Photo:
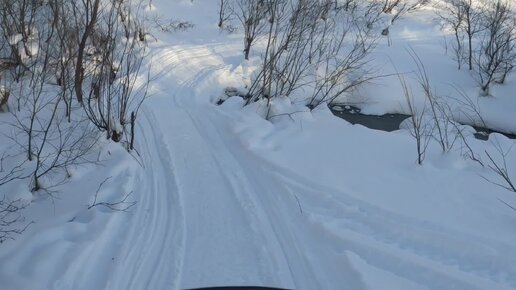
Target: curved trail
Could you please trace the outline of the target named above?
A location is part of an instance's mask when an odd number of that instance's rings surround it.
[[[341,285],[353,285],[348,289],[360,289],[360,275],[348,264],[355,255],[365,260],[371,265],[418,284],[441,289],[510,289],[498,284],[514,277],[516,270],[511,257],[503,253],[513,253],[516,247],[489,240],[481,240],[472,236],[425,222],[414,220],[355,199],[343,192],[310,182],[283,168],[279,168],[252,155],[240,146],[236,137],[231,134],[231,119],[215,108],[195,109],[197,128],[207,138],[218,152],[229,152],[225,159],[230,168],[239,168],[228,173],[229,179],[244,180],[252,176],[248,191],[255,205],[263,209],[274,227],[276,238],[283,242],[285,255],[298,267],[293,274],[296,289],[315,289],[316,285],[309,285],[310,281],[318,281],[317,286],[323,289],[340,289]],[[302,203],[303,213],[298,210],[298,202]],[[493,257],[497,260],[497,265],[492,264]],[[308,272],[313,275],[307,279]],[[509,283],[515,283],[513,278]]]
[[[168,287],[175,289],[179,288],[178,281],[173,277],[179,275],[181,271],[181,250],[184,245],[184,228],[181,202],[170,160],[168,155],[155,155],[167,151],[167,147],[155,130],[156,121],[144,108],[143,115],[145,119],[142,123],[139,136],[141,153],[144,158],[144,166],[138,179],[137,188],[140,197],[138,209],[130,226],[124,247],[121,251],[120,258],[128,261],[122,267],[118,267],[114,273],[113,277],[107,287],[109,289],[162,289]]]
[[[149,194],[152,198],[142,198],[136,222],[127,238],[129,247],[123,250],[128,261],[142,261],[114,275],[113,289],[138,289],[143,286],[148,289],[183,288],[224,285],[258,285],[300,289],[327,289],[334,285],[346,283],[357,289],[362,289],[360,280],[353,275],[345,277],[338,283],[324,278],[323,272],[331,273],[330,265],[316,265],[300,240],[305,240],[291,226],[302,226],[298,223],[281,222],[282,218],[292,219],[287,215],[283,216],[275,210],[270,212],[257,197],[266,194],[277,194],[277,201],[282,202],[281,191],[275,192],[259,185],[265,182],[277,183],[267,175],[261,175],[259,171],[242,166],[243,160],[236,161],[230,148],[224,148],[223,137],[212,134],[210,128],[203,129],[191,109],[187,109],[177,102],[164,98],[155,101],[154,110],[145,110],[146,121],[141,138],[155,140],[155,147],[146,142],[141,143],[147,164],[154,165],[144,171],[163,171],[163,174],[155,175],[151,173],[144,175],[141,189],[149,187],[144,194]],[[348,269],[352,273],[352,268],[344,261],[331,267],[339,266],[340,270]],[[287,210],[294,210],[296,219],[301,217],[295,207]],[[161,271],[153,274],[152,269]]]
[[[10,282],[15,289],[85,289],[141,290],[181,289],[234,285],[263,286],[293,289],[377,289],[369,284],[373,280],[379,285],[397,285],[394,289],[457,289],[472,290],[495,289],[516,289],[516,247],[493,239],[476,237],[444,226],[404,216],[358,199],[348,192],[322,185],[297,175],[294,171],[270,162],[246,148],[235,129],[241,117],[226,112],[208,102],[207,95],[222,87],[223,81],[240,67],[226,64],[225,58],[241,54],[234,46],[214,43],[208,46],[174,46],[157,49],[155,54],[160,60],[158,69],[163,71],[154,88],[157,93],[145,103],[140,113],[136,141],[144,168],[125,168],[125,162],[111,171],[115,178],[106,193],[119,194],[120,188],[132,190],[138,202],[129,214],[104,211],[100,208],[79,213],[67,222],[57,224],[25,240],[10,254],[1,257],[0,278]],[[50,256],[62,267],[50,269],[43,259],[32,258]]]
[[[342,289],[343,284],[349,289],[366,289],[360,274],[355,268],[356,260],[366,261],[368,265],[420,286],[462,289],[506,289],[498,282],[506,282],[516,271],[509,258],[499,255],[500,267],[493,270],[491,262],[493,249],[513,251],[514,247],[490,241],[475,241],[473,237],[426,223],[415,221],[357,200],[344,193],[309,182],[286,170],[265,162],[244,149],[231,129],[232,117],[212,106],[196,102],[197,90],[231,69],[203,48],[194,48],[166,51],[167,74],[163,78],[174,78],[178,84],[173,91],[174,97],[158,97],[150,101],[144,112],[145,118],[140,140],[154,140],[153,146],[147,141],[141,143],[147,165],[153,169],[154,173],[145,173],[142,184],[153,197],[142,201],[150,211],[141,223],[148,223],[146,232],[133,231],[130,241],[138,241],[125,251],[129,254],[143,259],[144,263],[130,266],[128,273],[119,275],[114,289],[137,289],[146,281],[153,289],[184,288],[224,285],[257,285],[301,289]],[[141,252],[138,248],[152,246],[152,250]],[[471,245],[468,250],[461,247],[466,243]],[[448,245],[437,250],[436,245]],[[136,228],[146,227],[140,223]]]
[[[394,288],[372,287],[369,282],[401,289],[516,290],[516,245],[499,242],[496,238],[474,236],[446,226],[405,216],[359,199],[356,194],[317,183],[269,161],[246,148],[235,129],[242,119],[209,103],[210,94],[217,94],[227,85],[242,83],[240,78],[247,74],[247,64],[242,64],[241,39],[221,38],[229,42],[171,45],[161,41],[152,48],[152,97],[145,102],[139,114],[136,141],[143,168],[136,168],[124,160],[106,172],[114,176],[101,195],[106,200],[118,200],[122,190],[132,190],[137,203],[129,213],[112,212],[100,207],[89,210],[82,208],[35,232],[14,246],[12,251],[0,257],[0,290],[23,289],[56,289],[163,290],[235,285],[276,287],[291,289],[344,289],[357,290]],[[83,191],[93,196],[96,188]],[[9,282],[9,289],[5,289],[4,281]]]

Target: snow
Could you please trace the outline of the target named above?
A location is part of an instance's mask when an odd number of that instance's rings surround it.
[[[273,99],[270,121],[264,119],[267,109],[264,101],[245,106],[242,97],[230,97],[220,107],[213,104],[229,86],[241,90],[255,68],[260,52],[254,52],[248,64],[243,60],[241,33],[229,34],[217,30],[216,0],[154,0],[148,14],[190,21],[196,25],[191,30],[169,33],[154,31],[155,41],[149,42],[152,59],[149,63],[154,82],[139,117],[136,142],[138,156],[130,156],[119,145],[106,143],[99,146],[101,166],[91,165],[73,169],[70,183],[62,186],[54,198],[45,194],[33,196],[21,182],[0,187],[0,192],[33,202],[24,213],[28,221],[36,221],[15,240],[0,245],[0,289],[185,289],[214,286],[261,286],[300,289],[516,289],[516,212],[499,200],[516,205],[516,195],[494,185],[483,178],[498,182],[498,175],[465,157],[465,148],[458,146],[444,154],[435,142],[430,143],[423,166],[417,165],[415,142],[407,131],[383,132],[348,123],[336,117],[326,108],[319,107],[312,112],[288,98]],[[514,75],[506,84],[493,90],[494,97],[480,98],[469,72],[456,70],[453,60],[444,54],[443,37],[429,9],[401,18],[390,29],[392,45],[383,40],[374,56],[382,73],[410,72],[416,69],[406,49],[412,48],[420,55],[439,94],[457,94],[450,82],[464,89],[479,107],[486,122],[495,129],[516,133],[516,100],[510,94],[514,89]],[[362,88],[347,99],[368,114],[406,112],[405,100],[396,76],[378,79]],[[497,148],[510,149],[515,142],[499,134],[490,134],[488,142],[473,139],[471,127],[466,137],[473,149],[481,156],[485,150],[496,156]],[[101,201],[113,202],[128,193],[137,204],[128,212],[114,212],[100,205],[88,210],[97,191]],[[510,150],[507,157],[508,171],[515,176],[516,152]],[[9,116],[0,113],[0,122],[7,122]],[[415,81],[409,77],[408,82],[416,89]]]

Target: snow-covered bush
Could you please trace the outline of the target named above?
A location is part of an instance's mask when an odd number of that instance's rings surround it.
[[[381,11],[381,5],[369,1],[348,3],[347,7],[336,5],[331,1],[305,1],[283,0],[281,1],[264,1],[267,22],[263,22],[264,40],[266,45],[262,53],[261,66],[255,76],[249,89],[249,103],[261,98],[269,99],[281,96],[304,95],[306,105],[314,108],[321,104],[329,102],[357,87],[371,78],[371,71],[366,65],[370,54],[374,48],[378,34],[376,24]]]
[[[156,16],[153,21],[156,28],[163,32],[169,33],[171,32],[186,31],[194,27],[194,24],[188,21],[184,21],[171,19],[164,20],[160,17]]]
[[[242,27],[244,32],[244,58],[248,61],[251,49],[257,37],[259,37],[265,27],[265,22],[266,24],[270,7],[268,6],[272,5],[273,1],[255,0],[234,0],[229,7],[232,15],[235,15]],[[277,2],[283,2],[282,0]]]
[[[482,93],[489,94],[489,90],[492,83],[498,83],[503,84],[507,76],[513,69],[516,64],[516,16],[511,6],[510,2],[501,0],[486,2],[483,7],[482,16],[482,30],[478,51],[475,58],[475,63],[477,67],[478,80]]]
[[[7,200],[4,195],[0,201],[0,244],[8,240],[14,239],[14,236],[23,233],[29,224],[25,223],[25,221],[21,213],[28,204],[21,200],[15,200],[13,201]]]
[[[128,149],[132,149],[134,138],[134,128],[138,111],[146,95],[148,78],[139,74],[146,54],[145,31],[139,14],[141,7],[131,1],[89,0],[80,1],[64,0],[35,1],[30,0],[6,0],[0,2],[0,59],[3,64],[0,77],[5,88],[1,92],[9,92],[12,104],[17,107],[13,110],[12,129],[12,156],[20,156],[19,152],[24,152],[18,163],[11,163],[17,170],[17,177],[31,180],[31,190],[49,189],[65,181],[69,176],[69,167],[91,161],[91,156],[99,138],[98,132],[104,132],[108,138],[116,142],[126,141]],[[7,100],[9,94],[2,94],[2,101]],[[0,180],[10,180],[0,173]]]
[[[442,20],[444,28],[449,29],[453,32],[453,45],[454,57],[458,65],[458,69],[462,69],[462,64],[467,64],[469,70],[473,71],[477,82],[483,95],[488,95],[492,84],[496,83],[503,84],[508,74],[512,72],[516,63],[516,41],[515,34],[516,16],[510,1],[503,0],[489,1],[457,0],[442,0],[438,6],[438,13]]]

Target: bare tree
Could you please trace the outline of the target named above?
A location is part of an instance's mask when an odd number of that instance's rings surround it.
[[[401,6],[406,6],[406,5],[405,1],[401,0],[383,0],[383,6],[382,11],[385,13],[392,13],[392,12],[396,7]]]
[[[507,74],[512,71],[516,58],[515,40],[516,34],[515,27],[516,21],[509,2],[498,0],[494,3],[490,2],[485,5],[483,12],[483,25],[484,27],[479,49],[476,55],[476,61],[479,86],[484,94],[488,95],[491,84],[497,81],[503,83]]]
[[[78,31],[76,32],[80,35],[77,50],[77,57],[75,67],[74,84],[76,95],[78,102],[82,104],[83,100],[83,92],[82,87],[84,79],[84,57],[87,43],[94,32],[95,26],[97,23],[101,1],[99,0],[85,0],[83,1],[77,1],[73,8],[74,17],[79,21],[85,21],[85,25],[77,27]]]
[[[23,0],[18,1],[12,0],[7,0],[0,3],[0,29],[2,34],[0,42],[3,42],[0,52],[4,63],[9,65],[12,74],[17,83],[33,63],[33,56],[34,52],[31,45],[36,41],[35,37],[37,29],[36,24],[37,16],[42,6],[39,1]]]
[[[79,43],[77,39],[76,29],[76,22],[73,17],[73,6],[65,0],[50,0],[49,5],[51,12],[49,21],[55,30],[55,46],[47,52],[50,56],[51,60],[48,68],[55,74],[55,82],[60,88],[60,95],[66,107],[65,115],[71,123],[73,102],[76,93],[74,85],[75,83],[75,66]]]
[[[330,28],[323,37],[328,37],[330,40],[323,40],[319,47],[320,50],[316,52],[320,56],[315,62],[315,70],[318,71],[315,82],[314,90],[310,99],[309,106],[314,108],[324,103],[331,103],[339,97],[352,91],[361,85],[377,77],[372,69],[368,66],[369,60],[369,56],[376,46],[377,37],[373,27],[369,24],[377,22],[375,13],[369,14],[372,7],[368,5],[364,6],[358,6],[353,10],[341,15],[337,15],[337,19],[342,25],[336,29]],[[363,12],[368,10],[368,14]]]
[[[140,12],[142,3],[133,3],[129,0],[2,0],[0,6],[0,108],[9,102],[16,105],[16,110],[10,111],[12,134],[6,137],[13,146],[7,146],[0,158],[0,187],[15,181],[27,181],[32,192],[42,191],[50,194],[71,177],[71,168],[82,164],[95,162],[93,154],[100,138],[99,131],[103,131],[115,142],[124,141],[129,151],[133,149],[138,112],[147,94],[150,76],[142,74],[146,55],[146,32]],[[28,204],[5,196],[0,201],[0,243],[23,232],[26,228],[21,212]],[[122,205],[132,206],[133,202],[126,201],[130,194],[126,194],[120,203],[95,202],[95,204],[115,207]]]
[[[29,204],[20,200],[8,200],[4,195],[0,201],[0,244],[8,240],[13,240],[15,235],[18,235],[24,232],[31,223],[26,223],[21,213]]]
[[[99,201],[99,194],[102,187],[111,177],[107,177],[103,182],[101,182],[95,193],[94,198],[92,204],[88,206],[88,210],[98,206],[102,206],[114,211],[118,211],[127,212],[138,202],[135,201],[128,201],[132,194],[131,192],[124,194],[122,198],[118,200],[109,202],[105,201]]]
[[[106,39],[96,46],[97,54],[93,62],[88,78],[90,82],[90,88],[84,108],[89,119],[99,130],[106,133],[106,137],[118,143],[122,140],[127,125],[134,127],[138,111],[146,96],[149,78],[142,85],[136,88],[136,83],[139,78],[145,54],[145,43],[141,42],[138,34],[141,29],[141,25],[132,15],[127,17],[124,22],[120,22],[118,16],[123,10],[130,15],[130,8],[121,3],[111,6],[109,10],[105,10],[99,20],[99,37]],[[134,133],[129,139],[134,140]]]
[[[25,158],[21,163],[16,163],[17,159],[17,154],[10,155],[5,150],[0,158],[0,186],[4,185],[15,180],[23,180],[31,176],[25,170],[26,163],[27,163]]]
[[[244,30],[244,58],[248,61],[251,48],[255,40],[262,31],[264,27],[264,19],[266,15],[267,11],[266,12],[267,7],[270,7],[269,2],[275,2],[270,0],[235,0],[232,6],[232,12],[241,24]]]
[[[2,77],[6,90],[18,100],[18,111],[12,112],[14,133],[11,138],[25,153],[27,163],[23,160],[0,174],[0,184],[20,179],[31,178],[31,191],[47,190],[66,181],[69,175],[69,168],[90,161],[89,155],[95,147],[98,136],[94,128],[105,130],[111,139],[118,142],[126,138],[129,150],[133,148],[137,114],[146,94],[148,82],[139,83],[140,73],[144,57],[145,44],[141,41],[142,27],[139,18],[130,11],[131,3],[127,1],[106,2],[93,0],[78,1],[64,0],[50,0],[46,2],[22,0],[26,2],[1,2],[0,7],[7,7],[6,11],[26,11],[16,5],[28,4],[30,15],[29,20],[0,13],[0,38],[9,41],[17,30],[10,30],[14,23],[24,22],[27,27],[26,37],[16,37],[16,52],[22,63],[6,67],[5,71],[14,71],[10,78]],[[73,98],[84,99],[78,92],[88,96],[88,105],[75,118],[71,115]],[[11,58],[14,46],[0,46],[0,53]]]
[[[453,30],[454,34],[454,42],[455,58],[458,64],[460,70],[463,63],[467,63],[469,70],[474,70],[474,56],[476,49],[474,44],[476,40],[477,35],[485,29],[482,24],[482,17],[484,6],[477,3],[472,0],[447,0],[440,3],[438,13],[439,17],[443,20],[443,27],[447,27]]]
[[[404,15],[421,7],[429,3],[429,0],[378,0],[375,2],[382,5],[382,12],[392,15],[390,22],[391,24]]]
[[[291,14],[286,10],[288,1],[269,1],[266,8],[269,20],[266,29],[267,45],[263,56],[262,66],[259,74],[250,88],[249,95],[254,96],[247,101],[259,98],[263,96],[269,100],[279,91],[287,95],[293,88],[295,81],[299,79],[306,67],[300,58],[302,53],[307,47],[307,43],[301,43],[303,33],[307,33],[306,37],[310,37],[310,27],[307,23],[298,25],[306,20],[303,13],[305,6],[299,3]],[[281,79],[277,77],[281,75]]]
[[[398,73],[398,78],[402,87],[408,109],[409,113],[410,113],[408,129],[411,135],[414,139],[416,143],[417,161],[418,165],[422,165],[425,158],[426,152],[428,146],[432,135],[431,129],[428,123],[425,119],[425,116],[427,112],[427,104],[426,99],[423,107],[419,108],[414,102],[414,97],[413,93],[411,89],[406,82],[404,76]]]
[[[497,156],[493,154],[486,150],[484,152],[488,159],[489,160],[487,166],[497,177],[501,181],[495,181],[494,179],[483,176],[481,177],[485,180],[499,187],[512,192],[516,194],[516,183],[514,183],[511,173],[508,167],[507,161],[507,157],[512,149],[512,146],[506,149],[503,148],[500,143],[496,142],[495,147],[496,145]],[[516,206],[512,205],[508,202],[499,198],[500,203],[501,202],[510,208],[516,211]]]
[[[510,175],[507,165],[506,158],[510,150],[505,151],[500,147],[497,148],[498,152],[501,157],[502,161],[495,161],[491,153],[489,153],[486,149],[485,153],[488,158],[490,163],[488,166],[492,171],[502,179],[504,184],[497,182],[492,181],[488,179],[488,181],[505,189],[516,193],[516,186],[513,182]]]
[[[223,28],[226,22],[230,20],[231,16],[230,4],[228,2],[231,0],[219,0],[219,10],[218,14],[219,18],[217,26],[220,28]]]
[[[457,140],[460,138],[457,125],[453,119],[450,106],[443,99],[436,95],[430,83],[430,79],[424,64],[415,51],[411,49],[409,53],[416,66],[416,79],[419,84],[426,99],[428,106],[427,111],[430,116],[432,125],[430,130],[432,138],[436,140],[443,152],[449,152],[453,147]],[[408,101],[409,111],[417,114],[418,112],[411,108],[413,105]],[[411,120],[414,126],[414,120]]]
[[[462,0],[461,4],[464,15],[464,30],[467,37],[468,45],[467,55],[468,63],[469,70],[473,70],[473,63],[474,51],[473,44],[475,36],[483,30],[481,23],[481,11],[475,8],[473,0]]]
[[[61,106],[63,98],[59,95],[52,94],[47,91],[47,82],[51,74],[48,70],[50,59],[49,49],[52,43],[49,39],[53,34],[53,28],[48,28],[51,30],[39,29],[40,39],[38,53],[34,56],[40,61],[31,71],[30,78],[26,85],[27,89],[18,92],[27,96],[25,106],[14,114],[16,122],[14,126],[26,135],[15,134],[12,139],[27,151],[27,160],[33,161],[28,169],[31,177],[31,190],[35,192],[41,189],[48,189],[67,179],[68,175],[68,168],[88,161],[86,157],[94,147],[97,138],[89,127],[87,120],[76,120],[72,123],[66,122]],[[43,183],[40,180],[45,177],[58,175],[62,177],[60,181]],[[42,36],[47,34],[48,38]]]
[[[373,9],[371,5],[355,3],[346,10],[334,5],[332,1],[271,1],[266,8],[268,23],[265,30],[267,44],[262,59],[262,66],[249,89],[249,103],[265,97],[269,105],[271,99],[280,96],[288,96],[299,90],[308,93],[307,105],[311,108],[330,102],[370,79],[372,74],[365,68],[368,56],[375,46],[376,38],[373,32],[376,14],[370,13]]]
[[[462,29],[465,21],[464,0],[448,0],[443,2],[439,9],[437,13],[444,23],[443,22],[443,27],[448,27],[453,30],[454,36],[454,43],[453,47],[454,51],[454,56],[457,62],[458,68],[460,70],[462,66],[463,61],[465,52],[464,51],[464,37]]]

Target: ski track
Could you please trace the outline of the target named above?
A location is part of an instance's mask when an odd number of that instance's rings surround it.
[[[138,179],[139,202],[118,257],[120,265],[112,271],[106,289],[176,289],[228,285],[257,285],[301,289],[366,289],[360,274],[349,260],[349,252],[354,253],[370,265],[431,289],[515,289],[516,267],[513,263],[515,247],[481,239],[426,222],[416,221],[355,199],[343,192],[307,181],[294,173],[264,161],[243,148],[231,127],[233,117],[208,104],[200,104],[196,97],[220,75],[232,69],[219,54],[241,53],[226,44],[212,44],[208,46],[166,47],[156,53],[154,58],[159,59],[160,82],[174,82],[174,90],[163,92],[169,97],[159,97],[144,108],[139,143],[145,166]]]
[[[270,185],[271,189],[262,191],[261,198],[269,197],[262,205],[272,211],[275,205],[282,205],[271,200],[270,192],[275,190],[283,194],[285,204],[290,204],[290,213],[295,214],[296,200],[287,198],[287,193],[297,196],[309,220],[303,222],[306,233],[319,233],[325,237],[322,241],[336,253],[354,252],[373,266],[393,273],[404,278],[435,289],[511,289],[515,286],[516,268],[513,262],[515,257],[516,250],[514,246],[472,236],[426,222],[419,221],[396,214],[355,199],[343,192],[312,183],[282,168],[278,168],[257,158],[251,159],[240,149],[241,155],[235,158],[239,160],[245,160],[260,172],[275,172],[271,176],[265,177],[261,183]],[[326,289],[339,289],[339,281],[332,281]],[[275,211],[284,214],[277,219],[285,221],[286,212],[285,208]],[[225,126],[221,123],[215,128],[211,122],[211,129],[215,132]],[[227,141],[224,147],[229,148],[235,141]],[[220,113],[219,116],[205,119],[220,120]],[[240,151],[233,145],[233,154]],[[230,134],[218,134],[227,139]],[[214,110],[211,115],[218,115]],[[212,134],[210,140],[216,139]],[[309,225],[311,230],[305,228]]]
[[[180,177],[186,215],[186,245],[184,271],[182,288],[200,287],[204,285],[273,285],[285,287],[290,287],[290,281],[280,281],[285,272],[285,258],[274,255],[282,252],[266,253],[270,249],[276,247],[276,241],[270,240],[266,225],[260,224],[255,206],[239,194],[238,185],[227,179],[216,155],[221,153],[210,150],[211,145],[188,120],[189,116],[186,111],[176,110],[172,112],[182,121],[169,123],[168,128],[173,134],[174,147],[171,151],[176,160],[174,164],[176,168],[181,168]]]
[[[205,89],[218,82],[219,76],[228,75],[234,67],[225,63],[222,55],[240,55],[240,50],[228,44],[212,44],[205,46],[164,46],[157,49],[153,59],[159,60],[154,70],[163,72],[158,75],[157,88],[162,93],[145,104],[141,115],[137,143],[144,165],[134,177],[134,192],[138,201],[129,220],[123,215],[113,213],[99,229],[86,225],[89,219],[74,221],[43,234],[18,248],[33,248],[32,252],[21,252],[22,257],[4,257],[5,265],[9,264],[12,269],[1,269],[0,273],[25,272],[13,285],[25,285],[23,278],[38,274],[37,269],[45,265],[31,265],[32,255],[57,255],[67,267],[64,273],[53,273],[47,279],[52,283],[32,287],[46,289],[178,289],[230,285],[255,285],[300,289],[367,289],[360,272],[350,257],[357,256],[371,266],[430,289],[516,289],[516,247],[485,238],[480,238],[424,221],[418,221],[358,200],[345,192],[306,180],[289,170],[270,163],[245,149],[232,127],[236,118],[200,99]],[[76,242],[93,230],[93,242],[79,247]],[[91,273],[101,273],[102,281],[88,281]]]
[[[121,267],[117,268],[107,288],[112,289],[177,289],[180,281],[176,278],[180,276],[182,259],[181,255],[184,244],[184,219],[182,215],[182,208],[178,190],[172,169],[171,162],[167,154],[160,154],[167,151],[166,143],[161,140],[162,135],[156,133],[154,125],[158,122],[144,108],[143,115],[145,119],[140,130],[139,143],[145,162],[138,181],[139,201],[139,206],[137,210],[127,236],[125,246],[120,255],[122,260]]]
[[[515,250],[514,246],[475,237],[453,230],[421,221],[415,221],[355,199],[340,191],[308,182],[293,173],[263,161],[238,146],[239,142],[229,125],[233,119],[212,106],[195,104],[196,88],[232,68],[211,52],[217,48],[226,53],[239,53],[225,45],[214,44],[209,47],[168,48],[161,56],[167,68],[167,77],[177,77],[178,85],[168,105],[180,108],[180,118],[174,118],[176,123],[181,120],[181,125],[163,130],[160,134],[166,135],[179,131],[195,135],[194,140],[205,145],[201,149],[209,152],[199,166],[209,163],[213,172],[202,170],[202,177],[217,171],[217,179],[230,189],[225,193],[234,201],[235,209],[240,206],[245,210],[239,212],[249,225],[257,240],[267,240],[281,251],[284,261],[276,261],[268,266],[285,267],[289,274],[286,282],[280,286],[301,289],[339,289],[344,285],[355,285],[349,289],[365,287],[360,280],[360,274],[354,272],[348,260],[347,252],[353,252],[373,266],[422,285],[444,289],[513,289],[516,285],[516,268],[513,263]],[[339,281],[329,281],[324,278],[336,276],[328,274],[335,265],[321,265],[316,256],[328,258],[334,255],[343,279]],[[189,169],[188,161],[172,161],[178,170]],[[177,148],[171,150],[171,155],[182,155],[186,153]],[[310,237],[314,233],[320,233],[326,242]],[[295,194],[305,212],[300,214]],[[185,211],[185,219],[189,220],[189,212]],[[173,138],[168,143],[173,145],[177,138]],[[190,196],[195,204],[198,197]],[[356,275],[345,275],[346,266],[349,273]],[[263,238],[263,232],[272,236]],[[299,241],[313,241],[313,244],[305,243]],[[154,119],[168,120],[161,116]],[[184,265],[187,272],[193,270]],[[186,241],[193,238],[187,234]],[[258,256],[257,261],[266,259]],[[191,260],[186,253],[185,260]],[[196,285],[180,284],[186,287]],[[202,277],[196,277],[201,283]]]

